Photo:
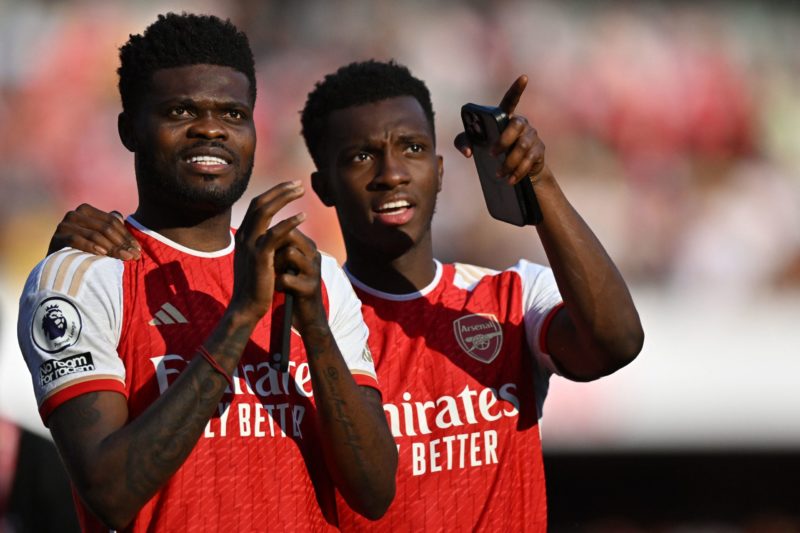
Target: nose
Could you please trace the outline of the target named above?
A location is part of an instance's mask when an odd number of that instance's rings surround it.
[[[392,189],[401,185],[406,184],[410,181],[410,176],[407,167],[403,158],[386,151],[389,153],[384,153],[376,174],[372,181],[373,187],[377,189]]]
[[[225,125],[211,112],[207,112],[198,116],[191,124],[187,133],[190,138],[221,139],[226,139],[228,135]]]

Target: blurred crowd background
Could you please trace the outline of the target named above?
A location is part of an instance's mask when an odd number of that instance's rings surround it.
[[[445,159],[445,181],[433,227],[437,257],[502,268],[522,257],[546,262],[534,232],[493,221],[485,212],[473,163],[456,152],[451,141],[460,130],[459,108],[464,103],[496,104],[519,73],[531,79],[518,108],[536,126],[547,147],[547,160],[574,205],[594,229],[635,291],[648,337],[641,362],[596,385],[554,384],[543,433],[554,432],[550,451],[647,448],[717,447],[800,450],[800,396],[795,392],[800,340],[793,318],[800,318],[800,75],[800,7],[797,2],[470,1],[319,1],[141,2],[0,0],[0,294],[3,300],[0,412],[39,432],[28,375],[16,350],[16,302],[27,273],[44,256],[49,238],[64,213],[83,202],[129,214],[137,207],[132,158],[118,142],[117,48],[165,11],[206,12],[229,18],[247,33],[256,54],[258,81],[256,164],[248,198],[282,179],[307,179],[313,168],[300,135],[299,113],[314,82],[344,63],[371,58],[398,60],[427,82],[432,94],[437,123],[438,151]],[[345,257],[334,216],[310,193],[299,206],[312,214],[303,227],[326,252]],[[246,202],[235,211],[237,224]]]
[[[522,251],[541,258],[536,241],[524,230],[503,227],[487,217],[476,188],[474,167],[452,149],[452,139],[459,130],[459,106],[464,102],[496,103],[518,74],[527,74],[531,81],[518,109],[534,123],[548,147],[548,161],[577,206],[593,226],[630,282],[667,288],[717,288],[744,295],[800,286],[800,55],[796,47],[797,3],[706,3],[461,1],[423,2],[354,1],[201,3],[27,2],[3,0],[0,27],[0,144],[3,186],[1,204],[3,271],[14,278],[24,275],[44,250],[31,245],[44,240],[64,212],[85,201],[105,209],[134,210],[136,197],[130,156],[119,143],[115,128],[119,102],[116,86],[117,47],[163,11],[188,9],[227,15],[252,38],[259,77],[258,121],[259,140],[252,194],[281,179],[307,178],[312,167],[299,134],[298,113],[315,81],[345,62],[373,57],[399,60],[430,85],[436,110],[440,153],[446,157],[446,179],[436,226],[438,255],[502,267],[517,259]],[[326,250],[343,257],[332,212],[312,217],[308,229]],[[308,198],[316,215],[323,210],[315,198]]]

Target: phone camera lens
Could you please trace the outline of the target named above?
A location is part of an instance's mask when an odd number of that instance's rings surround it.
[[[470,112],[466,114],[467,130],[471,138],[475,141],[484,141],[485,136],[481,122],[479,117],[474,113]]]

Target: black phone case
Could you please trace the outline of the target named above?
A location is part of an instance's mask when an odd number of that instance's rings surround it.
[[[502,179],[497,178],[497,172],[501,167],[506,155],[492,156],[490,151],[509,121],[508,117],[500,108],[469,103],[461,107],[462,121],[467,135],[472,145],[473,154],[486,205],[490,214],[493,218],[519,226],[538,224],[543,219],[530,179],[524,179],[512,187]]]

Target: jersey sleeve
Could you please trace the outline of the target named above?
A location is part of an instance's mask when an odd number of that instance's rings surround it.
[[[49,256],[35,267],[26,281],[20,300],[17,332],[19,345],[31,375],[33,387],[42,420],[46,425],[49,414],[65,401],[86,393],[98,391],[114,391],[126,395],[125,368],[117,353],[122,323],[122,283],[123,263],[119,260],[88,254],[67,248]]]
[[[522,281],[522,302],[527,343],[529,348],[540,364],[552,373],[557,373],[557,368],[553,363],[550,354],[546,352],[546,345],[544,341],[547,331],[547,327],[554,314],[561,306],[563,302],[551,269],[545,266],[529,262],[525,260],[521,260],[510,270],[518,272]]]
[[[332,257],[322,254],[322,277],[326,287],[329,303],[329,321],[331,329],[340,351],[356,382],[360,385],[367,385],[379,390],[373,359],[367,343],[368,335],[368,329],[361,312],[361,303],[343,271]]]

